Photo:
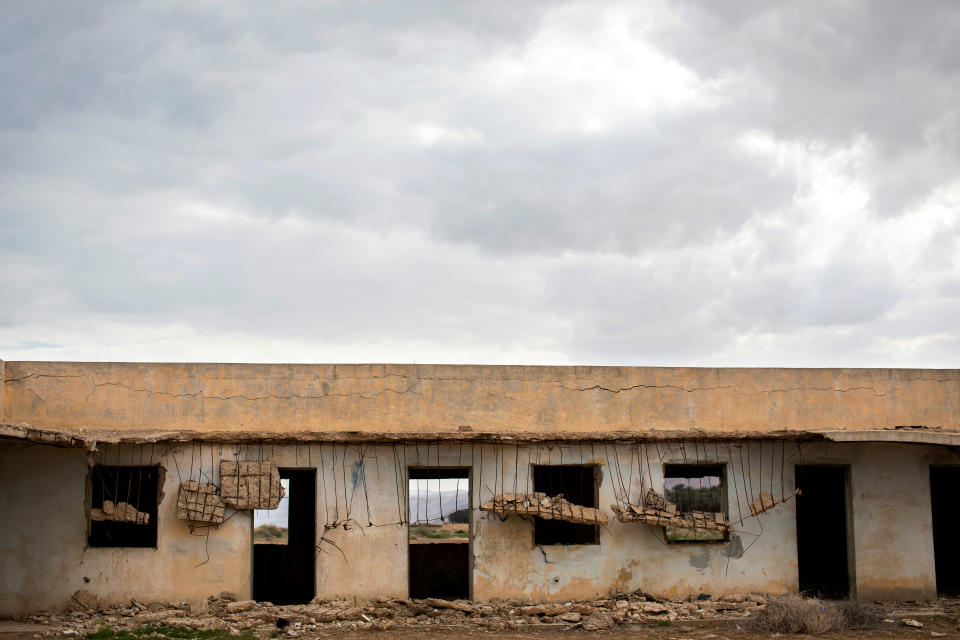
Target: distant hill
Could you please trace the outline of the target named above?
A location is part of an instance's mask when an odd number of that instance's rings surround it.
[[[410,494],[410,523],[420,522],[441,523],[441,517],[448,519],[451,514],[457,511],[469,508],[469,495],[465,487],[460,490],[459,494],[455,491],[449,491],[422,493],[418,496],[415,492]]]

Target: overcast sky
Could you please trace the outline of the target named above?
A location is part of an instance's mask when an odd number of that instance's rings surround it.
[[[0,359],[800,366],[958,367],[960,353],[960,3],[927,1],[767,2],[361,2],[26,2],[8,3],[0,22]]]

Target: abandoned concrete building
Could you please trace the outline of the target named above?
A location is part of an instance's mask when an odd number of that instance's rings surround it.
[[[671,598],[699,594],[812,592],[834,597],[926,600],[959,589],[960,370],[754,369],[388,365],[128,364],[0,361],[0,616],[63,608],[81,587],[103,602],[192,600],[229,590],[241,597],[291,604],[316,598],[422,597],[561,601],[637,591]]]

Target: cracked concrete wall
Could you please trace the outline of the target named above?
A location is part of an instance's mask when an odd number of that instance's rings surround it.
[[[407,468],[413,466],[463,466],[471,469],[472,594],[476,600],[515,597],[531,600],[564,601],[638,589],[670,598],[703,592],[721,594],[745,592],[791,593],[798,589],[795,510],[792,500],[736,525],[738,532],[724,543],[667,544],[659,527],[615,521],[609,506],[626,493],[635,501],[648,486],[663,492],[663,465],[696,461],[725,463],[728,512],[734,522],[749,514],[748,504],[762,489],[781,497],[780,458],[784,459],[782,493],[792,494],[795,463],[850,465],[854,587],[858,597],[924,600],[936,595],[929,489],[929,464],[960,464],[960,455],[943,446],[862,443],[754,443],[612,444],[515,445],[263,444],[102,445],[93,458],[104,464],[132,464],[153,458],[166,469],[159,514],[158,549],[86,549],[87,452],[80,450],[0,441],[0,575],[0,616],[64,607],[73,591],[83,586],[108,603],[136,598],[146,602],[199,599],[226,589],[249,598],[252,584],[252,517],[249,511],[238,512],[206,539],[175,518],[177,489],[181,480],[202,478],[216,482],[220,459],[272,460],[281,468],[317,468],[317,595],[324,598],[408,595]],[[530,490],[531,464],[600,464],[599,505],[612,521],[600,530],[599,545],[534,547],[532,519],[475,511],[478,505],[497,493]]]
[[[852,430],[885,429],[908,425],[960,432],[960,370],[838,369],[734,369],[625,367],[545,367],[446,365],[308,365],[7,362],[3,421],[43,428],[134,432],[199,431],[282,433],[352,431],[367,433],[457,433],[462,426],[478,432],[543,434],[672,431],[697,431],[731,434],[797,430]]]
[[[73,593],[82,586],[105,602],[122,602],[135,598],[143,602],[199,599],[228,589],[242,598],[251,596],[252,522],[250,512],[242,512],[212,533],[209,539],[191,534],[186,523],[175,518],[178,483],[177,464],[186,472],[190,465],[189,447],[181,447],[177,463],[159,447],[113,447],[93,455],[105,464],[138,464],[155,452],[154,460],[166,469],[158,518],[158,548],[87,548],[88,468],[87,451],[0,441],[0,592],[0,617],[64,608]],[[204,564],[208,552],[211,562]]]
[[[669,598],[701,593],[726,594],[742,592],[795,593],[798,589],[795,501],[790,500],[750,519],[748,504],[763,489],[781,497],[780,455],[783,459],[783,493],[792,495],[794,464],[841,464],[851,466],[851,532],[854,537],[851,564],[854,594],[865,600],[877,598],[925,600],[936,596],[929,491],[929,464],[960,464],[960,456],[938,446],[808,443],[801,446],[754,442],[737,445],[694,443],[648,446],[642,483],[638,451],[625,444],[552,446],[476,445],[462,449],[454,445],[410,447],[370,446],[364,461],[368,486],[361,494],[350,481],[339,480],[339,491],[353,497],[351,530],[335,527],[325,534],[343,553],[330,545],[318,561],[317,593],[322,597],[405,596],[408,582],[406,527],[395,524],[407,498],[398,506],[396,486],[405,486],[403,474],[395,471],[407,466],[470,466],[473,507],[499,492],[530,489],[530,464],[593,463],[601,464],[600,507],[610,515],[609,507],[627,486],[634,501],[649,485],[663,492],[663,465],[706,460],[726,464],[728,512],[732,521],[744,519],[728,542],[667,544],[660,528],[614,520],[600,530],[600,545],[534,546],[531,519],[472,511],[472,594],[478,600],[513,597],[537,601],[565,601],[639,589]],[[326,483],[329,503],[317,505],[321,520],[326,510],[329,522],[346,519],[346,499],[333,500],[335,475],[330,470],[319,479],[318,500]],[[313,460],[322,451],[328,465],[332,456],[346,456],[349,467],[360,459],[340,445],[314,445]],[[359,527],[369,517],[377,527]]]

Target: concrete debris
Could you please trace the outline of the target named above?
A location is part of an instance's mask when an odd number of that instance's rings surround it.
[[[209,602],[206,600],[199,600],[190,603],[189,608],[189,612],[191,616],[195,617],[208,615],[209,611]]]
[[[535,627],[580,628],[588,632],[610,629],[618,625],[679,623],[684,624],[699,620],[742,620],[764,609],[766,598],[755,594],[712,595],[700,600],[695,594],[687,600],[675,601],[653,600],[640,594],[620,595],[566,603],[530,603],[514,599],[492,600],[488,602],[450,601],[433,598],[422,600],[382,597],[373,601],[319,600],[303,605],[276,606],[266,602],[234,601],[234,594],[228,593],[193,602],[143,603],[135,601],[103,607],[93,595],[82,589],[72,598],[69,613],[32,615],[23,620],[44,626],[44,635],[51,637],[71,636],[82,637],[107,625],[117,632],[153,626],[185,627],[200,630],[207,629],[241,633],[248,630],[263,639],[279,629],[310,637],[358,629],[385,630],[394,627],[421,628],[439,625],[495,631],[502,629],[531,629]],[[932,610],[896,603],[896,609],[886,609],[887,619],[909,626],[923,626],[915,618],[932,614]],[[940,601],[952,607],[953,599]],[[941,615],[948,607],[940,606]]]
[[[81,588],[72,595],[68,609],[73,612],[92,611],[96,611],[100,605],[100,600],[86,590]]]
[[[734,530],[722,513],[698,511],[679,512],[676,504],[669,502],[662,496],[652,489],[648,489],[642,506],[630,504],[626,505],[610,505],[619,522],[634,522],[685,529],[713,530],[727,532]]]
[[[503,514],[517,514],[537,516],[543,519],[553,519],[582,524],[607,524],[607,515],[598,509],[574,504],[563,498],[562,494],[551,497],[541,491],[533,493],[505,493],[496,496],[491,500],[481,505],[479,510]]]
[[[278,629],[294,629],[301,634],[320,629],[386,629],[396,626],[415,627],[427,625],[463,625],[490,629],[521,628],[527,625],[573,627],[594,630],[608,629],[616,625],[672,620],[693,620],[703,618],[742,618],[764,607],[752,601],[760,596],[741,596],[738,602],[713,598],[709,601],[652,602],[642,595],[628,595],[565,603],[529,603],[514,599],[475,602],[432,598],[421,600],[382,597],[374,601],[315,601],[309,604],[280,606],[250,600],[234,601],[234,593],[225,593],[201,601],[145,604],[135,601],[98,610],[99,602],[89,593],[81,589],[75,597],[77,603],[71,605],[71,614],[31,616],[30,621],[41,622],[60,635],[68,628],[82,636],[107,624],[116,631],[147,626],[171,626],[197,629],[254,630],[266,633]]]
[[[177,518],[186,521],[219,524],[224,522],[225,505],[220,497],[218,487],[211,483],[200,483],[196,481],[187,481],[180,484],[177,502]]]
[[[765,491],[761,491],[758,498],[750,504],[750,511],[753,516],[757,515],[774,507],[777,503],[770,492]]]
[[[750,505],[750,510],[752,515],[755,516],[774,507],[776,505],[786,502],[787,498],[783,498],[779,501],[774,498],[771,493],[765,491],[761,491],[757,500],[753,501]],[[799,488],[793,493],[796,495],[800,495],[800,490]]]
[[[257,462],[241,462],[222,460],[220,466],[221,481],[220,496],[225,505],[235,509],[245,509],[268,510],[276,509],[285,494],[277,468],[271,461]]]
[[[584,618],[581,624],[581,629],[588,631],[598,631],[608,629],[614,626],[615,622],[611,615],[602,611],[598,611]]]
[[[251,610],[257,606],[257,602],[252,600],[247,600],[243,601],[231,602],[226,605],[226,611],[230,613],[237,613]]]
[[[904,626],[915,628],[923,628],[924,624],[914,619],[909,619],[905,618],[901,620],[901,621]]]
[[[138,511],[134,506],[126,502],[115,503],[109,500],[104,500],[102,504],[101,508],[91,508],[89,514],[90,520],[99,521],[106,521],[125,522],[145,525],[149,523],[149,514],[147,513]]]

